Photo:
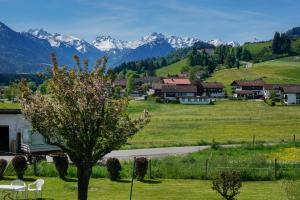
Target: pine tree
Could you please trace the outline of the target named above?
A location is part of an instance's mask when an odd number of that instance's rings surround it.
[[[280,54],[281,52],[281,38],[280,33],[276,32],[274,35],[274,37],[272,43],[272,52],[275,54]]]

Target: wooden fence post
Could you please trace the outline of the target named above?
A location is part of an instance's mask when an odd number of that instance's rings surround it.
[[[205,178],[208,179],[208,159],[206,159],[205,162]]]
[[[296,137],[294,133],[293,137],[293,141],[295,144],[296,140]]]
[[[37,161],[36,156],[33,156],[32,160],[33,159],[34,172],[34,175],[37,176]]]
[[[252,142],[254,147],[255,143],[255,135],[253,135],[253,141]]]
[[[149,160],[148,166],[149,164],[149,178],[152,179],[151,166],[151,157]]]
[[[132,199],[133,184],[134,180],[135,165],[136,161],[136,157],[134,157],[133,165],[132,174],[131,186],[130,195],[130,200]]]
[[[276,181],[277,177],[277,160],[275,157],[274,164],[274,178]]]

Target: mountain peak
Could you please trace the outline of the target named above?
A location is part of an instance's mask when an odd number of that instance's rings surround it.
[[[0,23],[0,31],[14,31],[8,27],[8,26],[1,22]]]
[[[92,43],[96,48],[101,50],[104,51],[108,51],[112,49],[122,49],[127,48],[127,46],[128,42],[126,41],[119,40],[111,37],[111,36],[106,35],[102,35],[97,37],[96,38]]]

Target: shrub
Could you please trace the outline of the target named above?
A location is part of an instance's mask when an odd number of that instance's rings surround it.
[[[215,140],[214,138],[212,141],[211,148],[215,150],[219,149],[220,146],[219,145]]]
[[[60,178],[63,179],[64,179],[68,172],[68,168],[69,164],[68,158],[65,154],[61,153],[60,154],[56,154],[52,155],[55,166]]]
[[[0,179],[2,179],[4,174],[4,172],[7,166],[7,161],[3,159],[0,159]]]
[[[120,172],[122,168],[121,169],[121,165],[118,159],[116,158],[109,158],[106,163],[107,170],[109,174],[109,176],[112,181],[120,179]]]
[[[20,155],[15,156],[12,160],[12,164],[15,171],[17,175],[18,179],[23,179],[24,175],[25,172],[28,166],[27,161],[25,157]]]
[[[143,157],[139,157],[141,158],[136,158],[135,171],[136,176],[139,181],[144,180],[144,178],[147,172],[148,166],[148,162],[147,158]]]
[[[241,178],[239,173],[235,171],[224,171],[220,173],[219,176],[212,181],[212,189],[217,191],[224,199],[229,200],[234,200],[236,195],[240,193],[239,190],[242,186],[242,183]]]

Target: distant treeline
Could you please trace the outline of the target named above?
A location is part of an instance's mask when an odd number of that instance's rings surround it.
[[[194,48],[199,49],[214,48],[214,46],[210,44],[203,42],[198,42],[193,45],[193,47],[181,48],[183,49],[178,49],[175,51],[164,57],[152,58],[136,61],[122,63],[122,64],[114,69],[114,71],[118,73],[123,72],[124,74],[126,70],[134,71],[138,73],[139,74],[143,73],[147,73],[149,75],[155,75],[155,70],[160,68],[174,63],[178,61],[187,57],[192,50]]]
[[[14,82],[18,82],[23,79],[25,79],[29,82],[33,82],[37,84],[35,85],[41,85],[39,84],[43,83],[43,79],[37,74],[0,74],[0,86],[6,86]]]

